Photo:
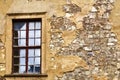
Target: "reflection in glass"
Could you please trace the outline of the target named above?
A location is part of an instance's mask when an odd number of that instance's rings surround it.
[[[36,46],[40,46],[41,42],[41,40],[39,39],[35,39],[35,44]]]
[[[38,58],[35,58],[35,64],[40,64],[40,57],[36,57]]]
[[[24,30],[26,29],[26,23],[24,22],[16,22],[12,25],[14,25],[14,29],[15,31]]]
[[[29,22],[29,29],[34,29],[34,22]]]
[[[39,73],[40,71],[40,63],[39,65],[35,65],[35,72]]]
[[[35,49],[35,56],[40,56],[40,49]]]
[[[34,72],[34,65],[29,65],[28,68],[28,72]]]
[[[34,46],[34,39],[29,39],[29,46]]]
[[[34,63],[34,58],[29,58],[28,61],[28,65],[33,65]]]
[[[25,22],[21,29],[22,30],[26,30],[26,24]]]
[[[19,73],[24,73],[25,71],[25,66],[20,66],[19,69]]]
[[[35,37],[41,37],[41,31],[39,30],[35,30]]]
[[[28,52],[28,57],[34,57],[34,49],[29,49]]]
[[[33,73],[39,73],[40,71],[40,65],[31,65],[29,66],[28,67],[28,72],[30,73],[33,72],[31,73],[35,72]]]
[[[34,38],[34,30],[30,31],[29,32],[29,38]]]
[[[25,65],[25,58],[20,58],[20,65]]]

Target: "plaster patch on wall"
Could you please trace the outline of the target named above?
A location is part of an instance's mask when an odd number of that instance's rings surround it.
[[[71,56],[57,55],[58,54],[54,55],[55,56],[51,57],[50,63],[52,64],[49,64],[49,69],[47,71],[48,75],[52,76],[50,75],[56,75],[56,76],[61,77],[62,77],[64,73],[71,71],[75,71],[73,70],[77,67],[81,67],[86,70],[90,69],[89,68],[87,64],[84,60],[77,56]],[[53,79],[50,80],[54,80],[54,79],[55,76],[54,76]],[[52,71],[52,74],[51,73]]]

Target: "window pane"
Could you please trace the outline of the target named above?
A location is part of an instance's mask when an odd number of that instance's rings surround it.
[[[30,31],[29,32],[29,38],[34,38],[34,30]]]
[[[14,37],[19,38],[20,38],[20,31],[14,31],[13,35],[14,33]]]
[[[35,65],[35,72],[38,72],[39,74],[40,70],[40,65]]]
[[[34,39],[29,39],[29,46],[34,46]]]
[[[21,29],[22,30],[26,30],[26,23],[23,22],[24,24]]]
[[[20,58],[20,65],[25,65],[25,58]]]
[[[34,49],[29,49],[28,52],[28,57],[34,57]]]
[[[18,42],[19,42],[18,45],[21,46],[25,46],[26,44],[26,39],[19,39]]]
[[[29,29],[34,29],[34,22],[29,22]]]
[[[36,29],[41,29],[41,23],[40,22],[36,22],[36,27],[35,25]]]
[[[35,37],[41,37],[41,30],[35,30]]]
[[[13,49],[14,56],[20,56],[19,53],[19,49]]]
[[[28,68],[28,72],[34,72],[34,65],[29,65]]]
[[[13,35],[14,33],[14,37],[18,37],[18,31],[14,31]]]
[[[35,60],[35,64],[40,64],[40,57],[36,57]]]
[[[14,58],[14,64],[19,64],[19,58]]]
[[[18,44],[18,39],[14,39],[13,42],[13,44],[17,46]]]
[[[24,22],[15,22],[14,25],[14,30],[16,31],[21,30],[25,30],[26,28],[26,23]]]
[[[25,57],[26,55],[25,49],[20,49],[20,57]]]
[[[25,66],[20,66],[19,69],[19,73],[25,73]]]
[[[28,61],[28,65],[34,65],[34,58],[29,58]]]
[[[18,73],[19,71],[19,66],[14,66],[14,73]]]
[[[21,31],[21,38],[26,38],[26,31]]]
[[[41,40],[39,39],[35,39],[35,46],[40,46],[41,42]]]
[[[40,56],[40,49],[35,49],[35,56]]]

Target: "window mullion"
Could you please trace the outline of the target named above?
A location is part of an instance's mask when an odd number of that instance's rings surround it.
[[[26,74],[28,71],[28,45],[29,33],[29,26],[27,25],[29,25],[27,21],[26,24]]]

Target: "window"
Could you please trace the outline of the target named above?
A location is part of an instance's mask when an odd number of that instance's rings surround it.
[[[13,71],[11,72],[16,73],[29,73],[27,74],[32,73],[39,73],[37,74],[41,73],[41,28],[42,20],[40,19],[33,19],[27,20],[27,19],[25,20],[13,20],[13,41],[12,45],[13,49],[12,52],[13,50],[13,69],[12,69]]]

